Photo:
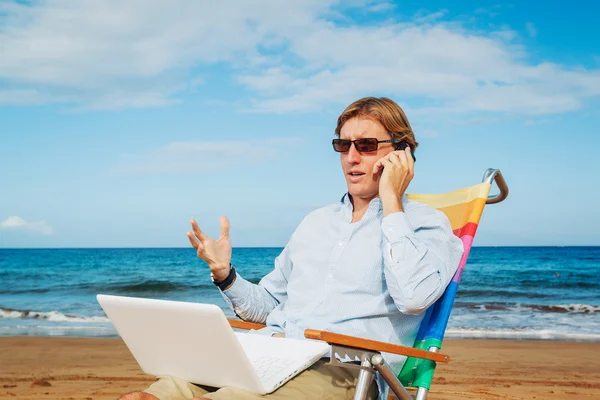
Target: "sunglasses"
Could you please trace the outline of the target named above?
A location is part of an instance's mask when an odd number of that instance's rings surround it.
[[[376,138],[363,138],[354,140],[340,139],[332,139],[332,144],[335,152],[348,152],[353,142],[355,147],[358,152],[372,152],[377,151],[379,143],[390,143],[394,144],[395,150],[405,150],[409,145],[405,141],[401,140],[379,140]],[[412,157],[416,160],[414,155],[411,150]]]

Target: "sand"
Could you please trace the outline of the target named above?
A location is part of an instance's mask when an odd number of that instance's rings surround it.
[[[535,342],[519,341],[464,341],[445,341],[444,352],[452,356],[452,362],[438,366],[429,399],[600,399],[600,343]],[[120,339],[97,339],[30,337],[0,337],[0,398],[19,399],[117,399],[121,394],[146,388],[154,381],[153,377],[143,373],[124,344]]]

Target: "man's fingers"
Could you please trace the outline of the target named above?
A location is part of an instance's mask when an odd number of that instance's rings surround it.
[[[412,174],[414,169],[414,162],[410,153],[410,149],[403,150],[394,151],[389,153],[385,156],[379,159],[374,165],[373,174],[375,174],[388,165],[393,165],[397,167],[403,166],[406,171],[410,174]]]
[[[397,153],[396,151],[396,156],[397,156],[401,164],[407,168],[408,170],[408,162],[407,158],[406,153],[405,151],[398,151]]]
[[[401,162],[401,161],[399,158],[399,153],[398,151],[394,151],[390,153],[385,157],[388,157],[389,161],[395,164],[397,164]]]
[[[196,250],[197,256],[200,258],[205,259],[204,249],[205,249],[203,244],[202,243],[193,233],[187,231],[187,235],[189,240],[192,245]]]
[[[410,147],[405,148],[405,152],[407,160],[408,167],[411,174],[414,174],[414,162],[411,151]]]
[[[201,242],[193,233],[189,232],[187,232],[187,235],[190,242],[192,246],[193,247],[197,250],[202,250],[204,247]]]
[[[221,216],[220,219],[221,230],[221,234],[220,238],[226,237],[229,235],[230,225],[228,218],[225,216]]]
[[[385,169],[385,167],[391,167],[393,165],[392,161],[389,160],[387,156],[381,159],[380,160],[382,165],[382,169]]]
[[[382,159],[378,160],[374,166],[373,171],[373,173],[374,175],[378,173],[383,167],[383,165],[381,160]]]
[[[210,239],[199,227],[197,223],[193,218],[191,221],[191,223],[193,230],[194,233],[199,240],[202,241],[209,239]]]
[[[402,150],[398,150],[400,151],[395,151],[389,154],[390,161],[392,161],[396,166],[403,167],[410,174],[412,173],[411,166],[412,157],[410,156],[410,152],[407,156],[407,152]]]
[[[387,161],[387,156],[385,156],[381,158],[375,163],[373,171],[373,174],[377,174],[384,166],[384,160]]]

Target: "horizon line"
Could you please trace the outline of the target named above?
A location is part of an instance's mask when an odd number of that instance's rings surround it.
[[[192,250],[192,247],[162,247],[164,246],[152,247],[146,246],[144,247],[0,247],[0,250],[117,250],[152,249],[187,249]],[[472,248],[582,248],[589,247],[591,248],[600,247],[600,244],[596,245],[488,245],[472,246]],[[282,249],[286,246],[235,246],[231,249]]]

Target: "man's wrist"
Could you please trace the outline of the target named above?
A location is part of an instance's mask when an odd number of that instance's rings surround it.
[[[403,212],[402,202],[400,196],[393,195],[391,196],[381,197],[382,206],[383,210],[383,215],[386,216],[393,213],[398,212]]]
[[[222,281],[226,279],[230,272],[231,264],[229,261],[228,263],[224,264],[209,264],[209,266],[211,273],[215,280]]]
[[[235,282],[236,274],[236,273],[235,269],[231,263],[230,267],[229,274],[222,280],[217,279],[211,272],[211,278],[214,284],[222,290],[226,290],[227,289]]]

